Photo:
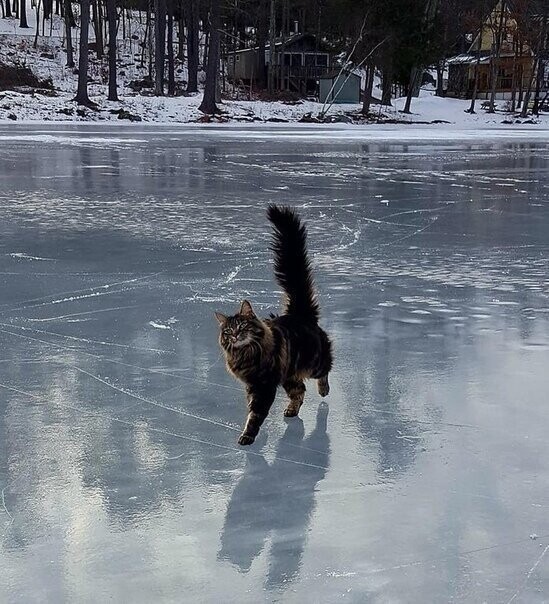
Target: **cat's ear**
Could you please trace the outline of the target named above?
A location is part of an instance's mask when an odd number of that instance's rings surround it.
[[[225,323],[228,317],[225,315],[219,312],[214,312],[215,316],[219,324],[222,325]]]
[[[254,311],[249,301],[245,300],[241,303],[240,311],[239,309],[239,314],[249,317],[254,317],[256,316]]]

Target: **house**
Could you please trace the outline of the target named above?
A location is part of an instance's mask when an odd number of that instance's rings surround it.
[[[322,103],[333,103],[337,104],[348,103],[360,103],[361,97],[361,76],[351,71],[347,70],[342,71],[337,69],[325,75],[319,77],[319,101]]]
[[[279,82],[279,87],[305,94],[315,93],[318,86],[318,78],[331,70],[331,56],[327,49],[312,34],[294,34],[288,38],[277,40],[272,54],[269,42],[264,47],[266,71],[270,69],[272,55],[273,67],[276,81]],[[240,81],[245,84],[249,84],[259,79],[259,47],[241,49],[228,54],[227,63],[227,70],[229,78],[235,81]]]
[[[475,75],[478,69],[478,80],[477,99],[489,99],[492,88],[492,68],[495,67],[496,81],[496,99],[503,100],[512,98],[515,93],[524,91],[529,87],[536,69],[536,62],[531,48],[528,43],[527,36],[521,31],[517,22],[513,17],[510,0],[504,3],[500,0],[485,21],[481,31],[475,35],[467,52],[448,59],[448,79],[447,96],[471,99],[475,85]],[[497,32],[501,23],[503,27],[499,58],[493,57],[497,39]],[[544,87],[547,87],[547,78],[544,78]]]

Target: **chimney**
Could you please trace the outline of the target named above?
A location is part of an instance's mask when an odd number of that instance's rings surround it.
[[[299,25],[298,21],[294,21],[294,35],[300,34],[299,33]]]

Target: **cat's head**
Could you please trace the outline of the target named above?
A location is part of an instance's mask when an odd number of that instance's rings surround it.
[[[235,315],[227,316],[219,312],[215,312],[215,316],[220,326],[220,332],[219,341],[222,348],[228,352],[234,352],[247,347],[261,344],[265,335],[265,326],[255,313],[250,303],[245,299],[241,305],[239,310]]]

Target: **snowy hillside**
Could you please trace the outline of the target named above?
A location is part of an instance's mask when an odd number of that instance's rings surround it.
[[[142,46],[138,41],[143,32],[143,19],[135,16],[126,23],[126,36],[118,41],[118,86],[119,102],[107,102],[108,65],[106,57],[98,61],[95,52],[90,52],[89,77],[89,97],[97,106],[96,110],[78,106],[73,100],[77,86],[78,70],[66,68],[67,57],[64,47],[64,33],[61,20],[55,16],[40,26],[40,36],[35,36],[35,14],[29,12],[29,29],[20,29],[17,19],[0,19],[0,64],[27,67],[42,81],[51,80],[53,91],[12,89],[0,90],[0,121],[70,121],[83,122],[108,121],[124,119],[156,123],[184,123],[209,120],[198,109],[202,99],[202,93],[172,97],[155,97],[150,88],[136,89],[135,83],[143,82],[148,73],[148,65]],[[549,115],[523,121],[499,110],[496,114],[488,114],[478,106],[477,115],[465,113],[470,101],[435,97],[432,89],[425,89],[412,105],[412,115],[403,114],[404,98],[394,99],[392,108],[372,104],[372,113],[367,121],[360,115],[361,105],[334,105],[326,112],[335,121],[361,124],[393,122],[412,123],[447,123],[461,127],[492,126],[504,124],[525,123],[533,126],[549,127]],[[230,85],[220,107],[223,114],[213,121],[270,122],[295,122],[317,116],[327,108],[320,103],[304,100],[288,102],[256,100],[233,100],[239,96]],[[180,93],[184,90],[187,79],[186,65],[176,60],[175,79]],[[77,48],[79,31],[76,27],[73,31],[73,45]],[[374,96],[380,96],[380,82],[376,75]],[[93,28],[90,28],[90,42],[94,42]],[[200,72],[198,81],[203,82],[204,73]]]

